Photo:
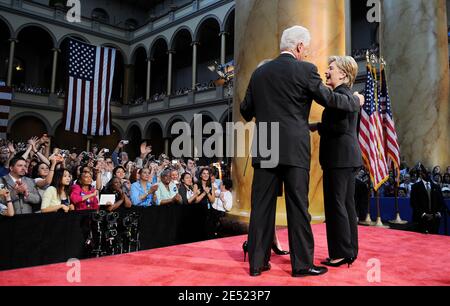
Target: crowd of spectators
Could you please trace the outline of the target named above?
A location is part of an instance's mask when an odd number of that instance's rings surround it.
[[[50,139],[46,134],[41,137],[33,137],[25,143],[14,143],[0,139],[0,212],[2,216],[12,216],[20,214],[63,212],[104,209],[110,212],[120,209],[126,209],[136,206],[144,207],[166,205],[182,205],[201,204],[215,215],[220,215],[232,209],[231,182],[227,177],[223,162],[205,166],[197,166],[197,160],[190,158],[186,160],[173,160],[163,154],[158,157],[152,155],[152,146],[144,141],[140,147],[140,156],[131,161],[126,151],[127,141],[120,141],[114,150],[99,149],[95,144],[90,152],[79,152],[75,149],[68,150],[59,148],[50,149]],[[104,199],[111,199],[113,194],[115,201]]]
[[[43,87],[36,86],[28,84],[23,84],[23,83],[18,86],[14,87],[15,92],[19,93],[23,93],[27,94],[36,95],[48,96],[50,93],[50,89]],[[56,95],[60,97],[64,97],[66,92],[62,89],[58,89],[55,93]]]

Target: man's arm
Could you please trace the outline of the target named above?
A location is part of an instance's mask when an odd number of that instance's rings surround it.
[[[27,180],[28,188],[28,197],[24,200],[28,203],[33,204],[41,204],[41,197],[37,189],[36,188],[34,181],[30,180]]]
[[[341,110],[349,112],[358,112],[361,107],[361,99],[357,96],[349,97],[343,94],[335,93],[329,88],[323,84],[323,82],[319,74],[316,66],[312,65],[309,74],[309,76],[306,83],[307,89],[311,94],[313,99],[322,106]]]
[[[251,86],[252,81],[250,81],[250,83],[248,87],[246,95],[243,102],[241,103],[240,107],[240,111],[243,118],[248,122],[250,122],[255,116],[254,103],[252,95],[252,91]]]

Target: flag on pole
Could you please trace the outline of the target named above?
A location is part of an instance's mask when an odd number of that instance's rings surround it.
[[[85,135],[98,136],[106,136],[111,134],[110,123],[110,103],[113,83],[116,51],[114,48],[98,47],[76,40],[69,40],[69,57],[68,69],[69,77],[65,108],[65,130],[77,133],[81,133]]]
[[[386,162],[383,137],[383,133],[381,119],[381,114],[378,107],[376,89],[377,91],[376,80],[376,70],[374,74],[370,64],[368,64],[367,71],[367,81],[365,89],[365,103],[362,110],[361,117],[359,137],[359,141],[363,157],[370,174],[373,184],[375,192],[388,180],[389,176],[388,167]]]
[[[0,86],[0,138],[2,139],[6,139],[7,133],[8,121],[10,112],[12,97],[12,90],[10,87]]]
[[[391,102],[389,95],[384,65],[382,64],[380,68],[380,80],[379,101],[380,103],[383,121],[383,130],[385,141],[385,155],[387,159],[388,166],[393,164],[396,171],[398,179],[400,175],[400,150],[398,142],[398,139],[392,113]]]

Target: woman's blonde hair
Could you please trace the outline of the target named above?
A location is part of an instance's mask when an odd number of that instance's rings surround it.
[[[328,62],[329,65],[335,62],[337,67],[342,71],[345,73],[349,80],[346,84],[350,87],[352,87],[356,79],[359,70],[358,65],[353,57],[349,56],[330,56]]]

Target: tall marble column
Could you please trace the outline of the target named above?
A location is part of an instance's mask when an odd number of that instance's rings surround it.
[[[381,52],[387,63],[387,77],[390,87],[390,93],[400,145],[401,153],[411,166],[420,161],[429,167],[436,165],[443,167],[450,165],[450,148],[449,75],[446,0],[410,0],[406,1],[390,0],[382,0],[382,15],[380,35]]]
[[[12,84],[13,69],[15,68],[13,66],[15,54],[15,46],[18,41],[19,40],[14,39],[10,39],[10,50],[8,66],[7,81],[7,86],[11,86]]]
[[[167,91],[167,95],[165,96],[170,96],[172,92],[172,81],[173,63],[173,56],[175,53],[175,51],[173,50],[169,50],[168,53],[168,76]]]
[[[151,70],[152,60],[153,59],[149,58],[147,60],[147,74],[146,91],[146,101],[150,100],[151,81]]]
[[[51,94],[54,94],[55,92],[56,76],[57,70],[57,66],[58,54],[60,51],[60,50],[56,48],[54,49],[53,50],[53,62],[52,71],[51,88]]]
[[[221,32],[220,34],[221,40],[221,58],[220,56],[221,65],[224,65],[226,61],[226,35],[229,33],[225,32]]]
[[[192,66],[192,90],[194,90],[195,92],[197,81],[197,59],[198,47],[199,43],[198,41],[194,41],[192,44],[193,51]]]
[[[345,0],[273,0],[269,1],[247,0],[236,0],[236,27],[241,30],[236,32],[235,43],[236,78],[235,85],[234,110],[234,122],[243,120],[239,113],[239,104],[243,100],[251,75],[261,60],[278,57],[280,51],[279,46],[282,33],[286,28],[296,25],[306,26],[311,32],[312,42],[309,60],[318,66],[322,76],[326,70],[328,55],[345,55]],[[235,158],[233,164],[233,176],[236,202],[233,213],[245,217],[249,216],[250,206],[251,187],[253,172],[250,161],[248,167],[246,158]],[[310,211],[315,221],[323,220],[324,216],[323,209],[322,172],[318,160],[319,137],[315,134],[312,138],[312,157],[310,187]],[[278,200],[277,219],[278,224],[286,224],[286,213],[284,197]],[[314,105],[311,112],[311,122],[320,120],[323,109],[317,105]]]

